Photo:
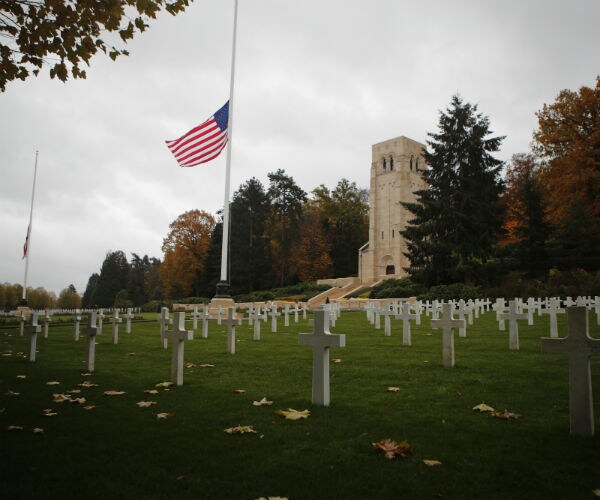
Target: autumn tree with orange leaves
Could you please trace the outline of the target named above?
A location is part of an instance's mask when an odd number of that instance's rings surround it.
[[[581,87],[579,91],[562,90],[553,104],[545,105],[537,114],[539,128],[534,134],[534,150],[543,162],[542,181],[545,187],[548,207],[547,217],[556,229],[556,239],[553,250],[557,267],[562,268],[581,267],[589,270],[600,269],[600,254],[598,250],[600,243],[600,77],[597,77],[595,88]]]
[[[164,254],[164,260],[160,269],[160,275],[165,297],[170,298],[179,298],[193,295],[197,295],[197,289],[204,270],[204,264],[211,238],[211,234],[215,225],[215,220],[212,215],[204,211],[195,209],[188,211],[180,215],[169,226],[170,230],[168,235],[163,241],[162,250]]]

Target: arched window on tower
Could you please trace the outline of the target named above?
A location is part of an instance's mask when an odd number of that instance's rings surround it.
[[[393,171],[394,169],[394,161],[392,156],[389,157],[390,171]]]
[[[385,173],[386,169],[386,160],[387,159],[383,158],[383,170]]]
[[[410,160],[410,169],[412,172],[413,168],[413,155],[411,155]]]

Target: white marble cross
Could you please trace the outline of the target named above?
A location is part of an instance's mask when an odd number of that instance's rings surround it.
[[[34,311],[31,314],[31,325],[26,326],[25,329],[26,333],[28,333],[30,337],[29,350],[29,362],[35,362],[36,358],[37,334],[41,332],[41,325],[38,324],[38,313]]]
[[[253,340],[260,340],[261,330],[260,313],[260,309],[256,309],[252,312],[251,316],[253,321]]]
[[[391,316],[395,316],[395,311],[387,306],[382,309],[384,310],[379,311],[379,315],[384,317],[384,336],[391,336]]]
[[[500,319],[509,321],[509,349],[514,350],[519,350],[519,336],[518,325],[517,321],[521,319],[522,320],[528,319],[528,315],[525,313],[518,313],[517,300],[510,300],[509,303],[509,311],[507,312],[500,313]]]
[[[593,304],[594,310],[595,310],[597,325],[600,325],[600,298],[599,296],[595,296]]]
[[[416,320],[417,315],[410,312],[410,304],[407,302],[403,302],[401,306],[401,311],[396,315],[396,319],[401,319],[403,322],[403,345],[411,346],[412,342],[411,335],[411,329],[410,320]]]
[[[131,332],[131,321],[134,317],[134,315],[132,312],[132,308],[127,308],[126,313],[124,317],[126,321],[126,333],[130,334]]]
[[[169,325],[173,323],[169,320],[169,309],[166,307],[162,307],[161,312],[158,316],[158,321],[160,324],[160,337],[163,348],[166,349],[168,344],[168,340],[164,333],[168,330]]]
[[[345,334],[331,334],[329,331],[328,316],[327,312],[321,309],[314,312],[314,333],[299,333],[299,345],[311,345],[313,349],[312,392],[312,404],[322,406],[329,406],[330,402],[329,357],[329,351],[330,347],[345,347]]]
[[[594,423],[590,360],[591,355],[600,354],[600,340],[589,337],[587,312],[585,307],[571,307],[567,309],[568,319],[568,336],[564,338],[541,338],[541,349],[543,353],[558,354],[563,354],[567,356],[569,361],[569,395],[570,435],[589,437],[594,436]]]
[[[251,303],[248,308],[248,325],[252,325],[254,321],[254,312],[255,308],[254,307],[254,303]]]
[[[119,325],[122,321],[122,318],[119,317],[119,312],[117,308],[116,307],[113,311],[113,315],[109,318],[109,322],[111,323],[112,327],[112,341],[114,345],[118,344]]]
[[[101,334],[103,329],[103,320],[105,317],[103,308],[101,308],[98,310],[97,319],[97,325],[99,334]]]
[[[239,323],[235,315],[236,311],[234,306],[227,308],[228,312],[227,319],[225,323],[227,327],[227,352],[230,354],[235,354],[236,346],[236,341],[235,328]]]
[[[464,326],[465,320],[463,319],[453,319],[452,314],[452,305],[448,303],[443,304],[442,319],[431,320],[431,327],[436,329],[441,327],[443,331],[443,366],[448,368],[455,367],[454,337],[453,333],[453,329],[459,329]]]
[[[46,309],[45,312],[44,316],[42,318],[44,329],[44,338],[48,338],[49,323],[51,322],[51,317],[50,313],[48,309]]]
[[[299,322],[299,309],[298,302],[296,302],[294,308],[294,322],[297,323]]]
[[[308,306],[306,302],[304,302],[302,306],[303,315],[303,319],[306,320],[307,318],[307,314]]]
[[[81,312],[79,309],[75,309],[74,316],[73,315],[74,321],[74,337],[75,341],[79,341],[80,331],[80,323],[82,318],[81,316]]]
[[[217,310],[217,324],[220,325],[222,324],[222,319],[223,309],[221,305],[218,305]]]
[[[20,336],[23,336],[24,334],[24,330],[27,319],[25,316],[24,311],[21,311],[20,320]]]
[[[547,307],[542,312],[549,315],[550,323],[550,338],[557,338],[558,336],[557,318],[557,314],[564,314],[566,309],[560,308],[560,300],[555,298],[549,300]]]
[[[505,299],[503,298],[497,298],[495,302],[492,306],[492,309],[495,311],[496,315],[496,319],[499,323],[499,330],[504,332],[505,328],[505,321],[499,317],[505,310]]]
[[[204,308],[202,315],[202,335],[201,333],[202,338],[208,338],[208,322],[210,315],[209,308],[207,304]]]
[[[97,326],[97,313],[93,311],[89,313],[88,327],[84,331],[88,338],[87,343],[87,349],[86,370],[89,372],[93,372],[95,368],[95,351],[96,337],[99,332]]]
[[[533,297],[529,297],[527,300],[527,305],[522,304],[522,309],[527,311],[528,326],[529,325],[534,325],[534,312],[536,309],[535,299]]]
[[[180,387],[183,383],[184,342],[187,340],[193,340],[193,330],[187,331],[185,328],[185,312],[174,312],[174,326],[173,330],[167,330],[164,335],[168,339],[172,340],[171,382]]]
[[[277,306],[274,302],[269,313],[271,317],[271,331],[273,332],[277,332],[277,317],[281,315],[282,314],[277,312]]]
[[[461,298],[458,302],[456,310],[458,318],[459,319],[465,319],[466,315],[468,318],[468,312],[467,310],[465,301]],[[460,328],[459,329],[459,337],[465,337],[467,336],[466,329],[466,323],[465,321],[465,326]]]
[[[286,303],[284,307],[284,327],[289,327],[289,321],[290,307],[289,303]]]
[[[198,307],[194,305],[193,312],[191,313],[193,329],[195,331],[198,327],[198,321],[202,316],[200,312],[198,311]]]

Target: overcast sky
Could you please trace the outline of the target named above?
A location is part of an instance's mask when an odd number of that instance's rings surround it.
[[[267,174],[281,167],[308,193],[321,183],[332,189],[343,176],[368,189],[372,144],[403,135],[424,143],[428,132],[436,132],[439,112],[445,109],[456,92],[490,118],[493,133],[506,136],[499,158],[507,161],[514,153],[527,152],[536,123],[535,112],[554,100],[561,89],[593,85],[600,70],[600,0],[413,1],[393,0],[239,0],[231,182],[232,192],[254,175],[267,186]],[[164,144],[208,118],[228,99],[234,0],[197,0],[184,13],[174,17],[163,13],[127,46],[131,54],[114,62],[100,54],[91,61],[87,79],[62,83],[44,76],[10,84],[0,98],[0,282],[22,283],[25,265],[21,255],[28,222],[36,149],[39,155],[28,285],[58,292],[72,282],[82,294],[91,274],[98,271],[109,249],[162,258],[161,246],[170,223],[185,211],[198,208],[215,214],[224,203],[225,154],[210,163],[190,169],[180,169]]]

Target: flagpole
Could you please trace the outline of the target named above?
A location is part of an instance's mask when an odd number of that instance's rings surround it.
[[[37,171],[39,150],[36,150],[33,183],[31,199],[30,212],[29,222],[26,240],[25,267],[22,296],[21,305],[27,306],[26,294],[29,259],[31,244],[31,240],[32,218],[34,202]]]
[[[236,54],[237,22],[238,0],[235,0],[234,9],[233,39],[232,48],[229,107],[228,112],[228,137],[226,157],[226,166],[225,189],[223,216],[223,229],[222,240],[221,263],[221,270],[220,281],[217,285],[217,290],[216,297],[229,297],[228,268],[228,256],[230,213],[229,199],[230,193],[230,176],[233,121],[234,94],[235,58]]]

